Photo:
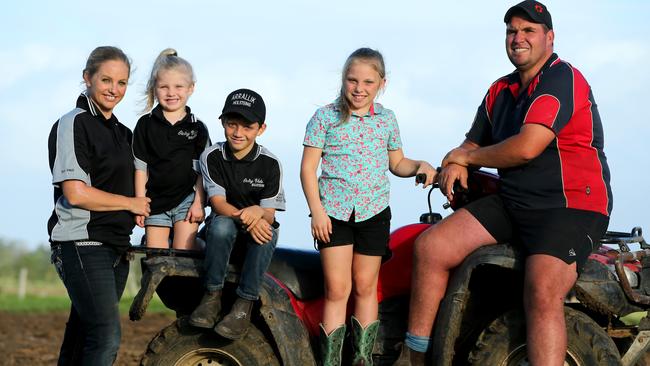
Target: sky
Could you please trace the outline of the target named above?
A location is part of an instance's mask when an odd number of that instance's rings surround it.
[[[311,248],[308,210],[298,179],[304,129],[315,109],[333,101],[339,88],[341,67],[349,54],[359,47],[371,47],[383,52],[388,70],[386,91],[377,100],[397,114],[406,156],[438,165],[445,153],[462,142],[489,84],[514,69],[505,55],[503,14],[516,2],[506,1],[286,1],[127,1],[100,2],[24,0],[6,3],[0,15],[0,33],[3,37],[0,55],[0,170],[0,189],[4,202],[0,224],[0,238],[32,248],[47,243],[46,222],[52,210],[52,188],[47,156],[47,136],[54,121],[73,108],[82,87],[82,70],[89,53],[100,44],[121,47],[134,62],[126,96],[114,111],[121,122],[133,129],[141,112],[144,87],[154,59],[160,51],[170,46],[193,65],[198,82],[188,104],[195,115],[207,124],[213,142],[223,140],[223,131],[217,119],[228,92],[243,87],[258,91],[267,103],[267,131],[258,141],[278,156],[283,165],[287,210],[276,215],[281,224],[279,246]],[[638,0],[552,1],[545,2],[553,17],[556,53],[579,69],[591,85],[604,126],[606,153],[611,171],[614,205],[609,230],[628,231],[635,226],[650,228],[650,219],[645,210],[650,206],[650,163],[646,143],[650,135],[648,61],[650,57],[650,2]],[[391,177],[392,229],[414,222],[427,210],[427,192],[414,186],[413,180]],[[445,216],[451,213],[441,207],[445,200],[438,192],[433,192],[433,208]],[[143,231],[136,228],[131,242],[137,242]]]

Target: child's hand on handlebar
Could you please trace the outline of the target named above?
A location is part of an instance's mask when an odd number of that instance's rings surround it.
[[[418,169],[416,173],[416,177],[415,184],[417,185],[421,183],[424,189],[425,188],[431,185],[436,181],[438,174],[438,170],[434,168],[427,162],[421,161]]]

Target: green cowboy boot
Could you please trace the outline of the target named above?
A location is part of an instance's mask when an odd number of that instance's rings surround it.
[[[343,342],[345,337],[346,325],[344,324],[335,329],[328,335],[325,330],[322,323],[319,324],[320,330],[320,346],[322,366],[340,366],[341,364]]]
[[[352,364],[354,366],[372,366],[373,364],[372,353],[380,322],[377,320],[371,323],[364,328],[358,320],[353,316],[351,317],[353,346],[354,352]]]

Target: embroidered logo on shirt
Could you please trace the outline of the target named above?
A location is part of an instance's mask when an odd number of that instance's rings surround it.
[[[185,137],[189,140],[193,140],[194,139],[198,136],[198,132],[195,130],[188,131],[180,130],[178,133],[179,136],[183,136]]]
[[[569,256],[574,257],[576,256],[576,253],[574,249],[572,247],[569,251]]]
[[[242,182],[245,184],[250,184],[251,187],[263,188],[265,186],[264,181],[260,178],[244,178]]]

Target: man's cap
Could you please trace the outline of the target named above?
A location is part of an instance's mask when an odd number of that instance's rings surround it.
[[[546,25],[549,29],[553,29],[551,15],[548,11],[545,5],[537,1],[531,0],[525,0],[516,5],[512,6],[506,13],[504,17],[504,22],[509,23],[512,16],[523,13],[532,22]]]
[[[249,89],[239,89],[230,93],[227,97],[219,119],[229,114],[237,114],[241,116],[249,122],[255,122],[264,123],[266,111],[265,104],[261,96],[257,93]]]

